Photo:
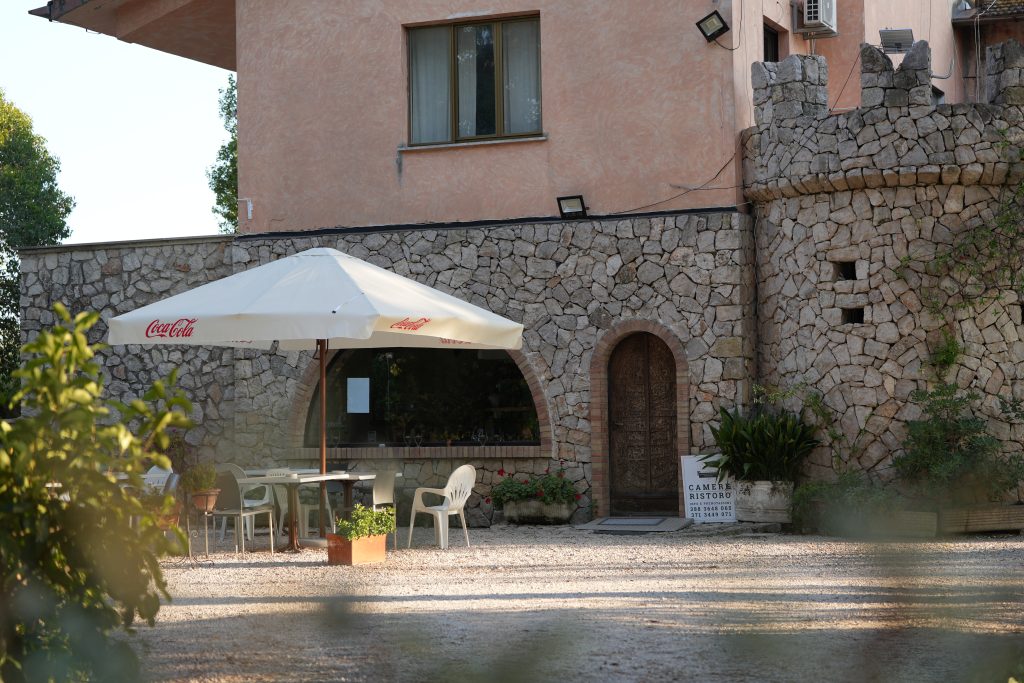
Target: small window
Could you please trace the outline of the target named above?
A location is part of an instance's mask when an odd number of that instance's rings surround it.
[[[846,261],[842,262],[834,262],[835,276],[835,281],[848,280],[856,280],[857,278],[855,261]]]
[[[764,36],[763,40],[764,46],[764,57],[763,61],[768,62],[779,62],[779,32],[765,24],[764,27]]]
[[[408,29],[410,94],[409,126],[410,144],[433,144],[465,140],[539,134],[541,129],[540,50],[539,18],[535,17],[502,21],[482,22]]]
[[[932,94],[932,104],[935,106],[945,103],[945,94],[943,90],[933,85],[931,90]]]
[[[864,324],[864,308],[843,308],[842,311],[842,324]]]

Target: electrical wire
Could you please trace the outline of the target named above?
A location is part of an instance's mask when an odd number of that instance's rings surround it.
[[[852,76],[852,74],[860,61],[859,51],[857,57],[851,66],[851,68],[838,94],[834,104],[829,110],[829,114],[833,112],[837,106]],[[817,128],[815,130],[816,133]]]
[[[722,173],[736,158],[736,153],[734,153],[717,172],[716,174],[697,187],[688,188],[677,194],[657,202],[621,211],[612,212],[608,215],[615,215],[629,213],[634,213],[642,210],[651,208],[677,199],[695,191],[717,189],[707,187],[710,183],[718,178]],[[723,188],[727,190],[733,188]]]

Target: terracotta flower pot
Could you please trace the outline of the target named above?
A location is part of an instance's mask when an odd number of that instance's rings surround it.
[[[195,508],[202,512],[212,512],[221,489],[210,489],[206,490],[193,492],[191,495],[192,502]]]
[[[342,536],[328,533],[326,536],[328,548],[328,565],[353,565],[386,561],[386,535],[371,536],[357,539],[351,541]]]

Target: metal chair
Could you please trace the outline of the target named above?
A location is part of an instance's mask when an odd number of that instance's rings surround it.
[[[411,547],[413,528],[416,514],[420,512],[433,515],[436,541],[442,549],[448,548],[448,516],[457,514],[461,521],[467,546],[470,546],[469,538],[463,511],[476,480],[476,472],[474,466],[466,464],[456,469],[449,478],[444,489],[416,488],[414,495],[409,528],[408,547]],[[428,493],[444,497],[440,505],[427,506],[422,500],[424,493]]]

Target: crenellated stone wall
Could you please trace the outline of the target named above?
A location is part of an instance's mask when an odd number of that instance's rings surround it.
[[[937,251],[953,243],[966,230],[994,219],[1003,192],[1024,179],[1018,149],[1024,139],[1024,112],[1019,105],[1021,49],[1015,42],[989,50],[990,104],[934,105],[931,100],[930,53],[926,42],[916,43],[897,70],[879,49],[861,46],[862,107],[833,116],[822,105],[828,73],[823,57],[793,56],[778,64],[752,65],[757,126],[743,133],[745,189],[757,212],[755,227],[758,289],[759,365],[763,382],[784,388],[803,382],[823,393],[825,401],[838,415],[844,436],[857,443],[857,465],[883,472],[905,436],[904,422],[920,415],[909,394],[928,385],[924,363],[946,329],[966,347],[953,376],[960,385],[978,390],[996,433],[1010,448],[1019,449],[1024,429],[998,421],[997,395],[1024,396],[1024,331],[1017,294],[1007,289],[1000,299],[960,308],[954,288],[936,280],[930,267]],[[823,477],[830,465],[826,449],[819,449],[815,463]]]
[[[594,474],[595,458],[608,457],[593,442],[594,432],[591,401],[591,358],[602,339],[636,320],[673,337],[667,341],[686,351],[680,443],[681,453],[708,451],[713,445],[709,429],[720,404],[747,400],[755,368],[753,240],[748,217],[733,211],[476,227],[435,227],[306,233],[289,236],[247,236],[30,249],[22,252],[24,333],[28,337],[53,320],[48,311],[56,300],[74,310],[97,308],[105,319],[198,285],[314,246],[334,247],[525,324],[523,351],[511,353],[534,393],[542,434],[540,447],[367,448],[330,450],[329,457],[363,469],[397,467],[405,474],[398,484],[408,493],[417,486],[441,485],[453,467],[468,461],[482,470],[468,516],[474,524],[488,524],[494,515],[487,496],[498,472],[539,473],[561,460],[582,496],[577,519],[588,518],[592,500],[607,502],[607,480]],[[318,376],[311,353],[273,353],[211,348],[126,346],[102,354],[110,395],[121,400],[137,396],[150,381],[180,366],[182,385],[195,403],[196,428],[189,437],[207,457],[246,465],[309,464],[317,450],[302,447],[305,419]],[[104,323],[93,332],[96,341],[106,334]]]

